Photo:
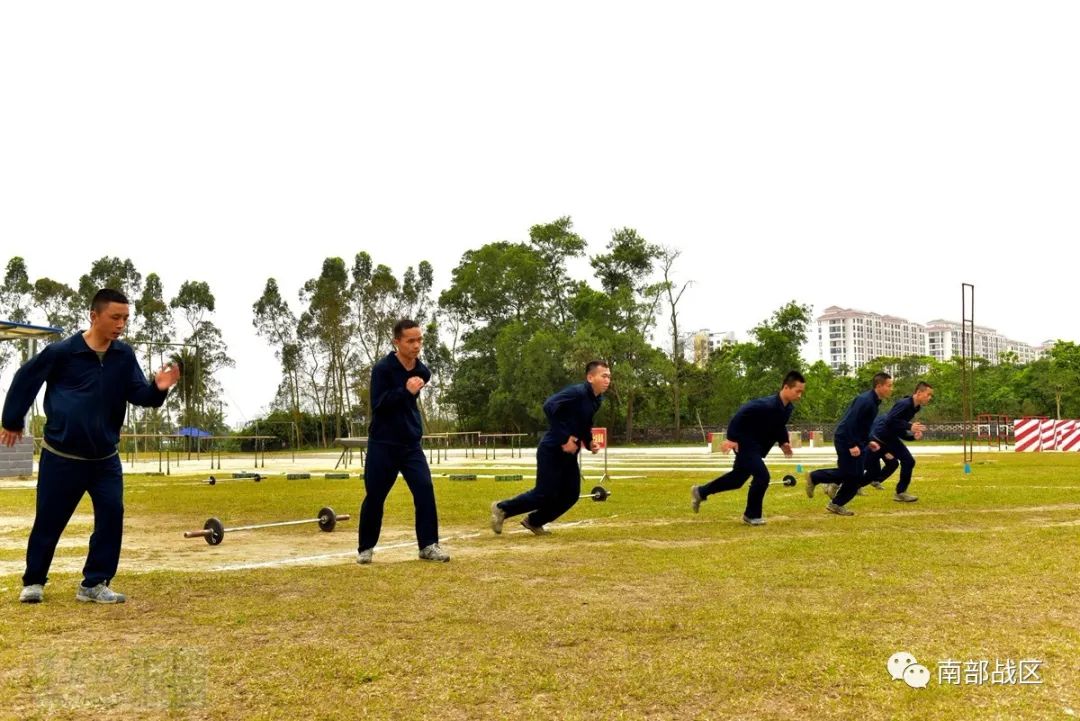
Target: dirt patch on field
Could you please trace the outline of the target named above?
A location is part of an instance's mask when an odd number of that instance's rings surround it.
[[[289,527],[227,533],[222,543],[213,547],[200,538],[183,539],[181,529],[162,530],[133,519],[126,521],[121,570],[125,572],[171,571],[222,572],[275,567],[335,565],[354,563],[357,541],[355,521],[341,522],[333,533],[320,532],[316,527]],[[510,525],[498,539],[484,526],[442,528],[442,543],[455,560],[484,558],[517,553],[566,553],[568,548],[637,546],[653,548],[689,548],[744,540],[743,533],[721,538],[711,534],[696,538],[666,540],[643,538],[583,539],[575,532],[587,528],[643,528],[697,524],[726,524],[750,534],[764,534],[773,538],[843,535],[855,532],[844,519],[835,519],[835,528],[797,528],[790,524],[807,521],[804,516],[771,515],[765,528],[743,528],[738,518],[697,516],[681,519],[651,519],[629,520],[615,516],[550,525],[553,535],[540,537]],[[1080,510],[1080,503],[993,509],[940,509],[901,507],[892,512],[856,512],[863,518],[946,517],[954,520],[972,515],[999,514],[1041,514]],[[84,562],[93,519],[89,514],[76,514],[61,540],[52,570],[57,573],[79,573]],[[0,561],[0,574],[21,574],[27,534],[34,519],[28,516],[0,516],[0,548],[8,558]],[[375,564],[416,561],[418,548],[411,527],[385,527],[375,554]],[[955,523],[933,530],[948,533],[1004,532],[1004,526],[965,526]],[[1035,526],[1076,526],[1080,520],[1057,520],[1037,515],[1024,524]]]

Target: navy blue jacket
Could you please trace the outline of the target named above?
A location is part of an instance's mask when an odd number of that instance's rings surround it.
[[[749,401],[739,408],[730,421],[726,430],[726,435],[729,440],[739,443],[739,452],[750,450],[747,446],[752,445],[764,458],[775,443],[781,445],[790,442],[786,425],[794,409],[793,404],[784,404],[779,395],[775,394]]]
[[[877,417],[872,427],[871,438],[880,444],[885,445],[898,440],[912,440],[913,437],[910,432],[913,418],[920,408],[909,395],[897,401],[887,413]]]
[[[112,340],[102,360],[87,344],[80,332],[70,337],[49,345],[19,368],[14,377],[3,408],[2,426],[9,431],[23,431],[25,416],[42,386],[46,384],[44,407],[46,418],[44,440],[57,451],[85,458],[104,458],[116,452],[128,402],[145,407],[161,407],[168,394],[146,378],[131,347],[119,340]]]
[[[874,423],[881,400],[872,388],[856,396],[841,419],[834,432],[834,442],[843,448],[864,447],[869,442],[871,430]]]
[[[427,384],[432,376],[429,370],[419,359],[412,370],[405,370],[395,353],[391,352],[374,366],[371,373],[371,420],[369,428],[369,443],[373,442],[406,447],[413,447],[420,444],[424,432],[417,402],[419,394],[414,395],[406,389],[406,382],[411,377],[421,377]]]
[[[561,446],[569,440],[570,436],[576,437],[581,443],[581,447],[588,449],[592,439],[592,426],[594,417],[601,404],[602,396],[597,396],[588,381],[568,386],[548,398],[544,403],[543,410],[549,422],[549,429],[540,442],[541,447]]]

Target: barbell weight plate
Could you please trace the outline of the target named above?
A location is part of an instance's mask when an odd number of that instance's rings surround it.
[[[328,507],[323,507],[318,514],[318,523],[321,530],[325,532],[330,532],[334,530],[337,521],[337,517],[332,508]]]
[[[788,474],[783,477],[783,485],[788,487],[795,486],[797,482],[795,476]]]
[[[208,484],[212,486],[216,484],[216,479],[214,476],[210,476],[208,480]]]
[[[602,486],[596,486],[591,489],[590,494],[593,500],[597,502],[607,501],[606,500],[609,494],[607,490]]]
[[[206,541],[209,545],[217,545],[221,543],[223,539],[225,530],[223,525],[219,519],[212,517],[205,522],[204,526],[204,530],[208,530],[211,532],[204,537]]]

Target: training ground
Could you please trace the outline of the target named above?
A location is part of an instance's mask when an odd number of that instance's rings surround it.
[[[977,449],[968,474],[958,447],[916,445],[915,504],[892,501],[894,480],[851,501],[854,517],[828,515],[822,493],[808,500],[803,485],[809,469],[831,465],[831,449],[798,449],[793,459],[769,456],[774,481],[795,474],[797,487],[771,486],[765,500],[766,527],[741,524],[746,489],[710,497],[695,516],[690,509],[689,485],[708,481],[730,467],[731,458],[698,447],[608,450],[606,502],[581,501],[539,538],[509,520],[501,537],[488,528],[489,505],[532,486],[535,452],[527,447],[518,458],[502,447],[492,459],[455,450],[431,463],[448,565],[417,561],[410,493],[400,480],[387,501],[382,538],[369,567],[355,564],[357,513],[364,489],[358,452],[343,479],[329,479],[340,453],[270,456],[257,468],[251,456],[186,458],[159,476],[157,456],[127,464],[124,552],[114,587],[130,596],[127,604],[112,607],[78,603],[73,599],[94,517],[86,498],[59,545],[43,605],[17,603],[26,538],[34,513],[34,479],[0,479],[0,718],[393,719],[1067,719],[1080,712],[1080,454],[1020,454]],[[227,533],[220,546],[182,537],[212,516],[232,526],[311,518],[325,505],[352,517],[327,534],[312,524]],[[925,689],[893,678],[886,662],[899,651],[909,653],[927,672]],[[599,483],[606,469],[603,454],[584,457],[582,493]],[[239,470],[264,474],[262,482],[229,477]],[[286,472],[313,476],[289,481]]]

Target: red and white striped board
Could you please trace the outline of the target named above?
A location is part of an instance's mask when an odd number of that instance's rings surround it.
[[[1051,451],[1056,449],[1056,429],[1058,421],[1054,419],[1043,419],[1041,423],[1040,433],[1041,439],[1040,443],[1042,451]]]
[[[1056,447],[1058,451],[1071,452],[1080,452],[1080,421],[1074,420],[1063,420],[1058,422]]]
[[[1033,418],[1029,417],[1014,420],[1014,431],[1015,443],[1014,448],[1016,452],[1038,452],[1041,448],[1041,418]]]

